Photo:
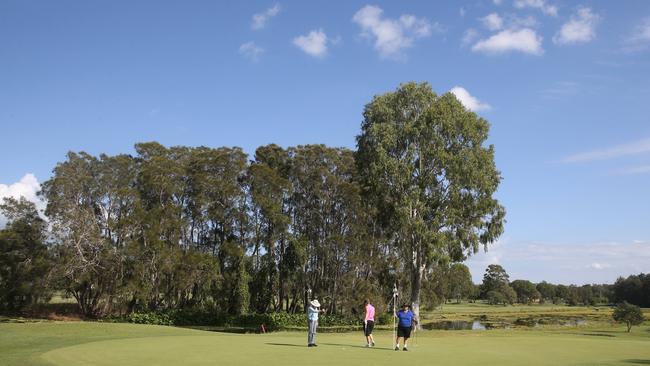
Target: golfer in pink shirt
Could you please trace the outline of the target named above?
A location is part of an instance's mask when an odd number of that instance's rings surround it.
[[[374,306],[370,302],[368,298],[364,302],[365,311],[364,322],[364,333],[366,337],[367,343],[366,347],[374,347],[375,345],[374,339],[372,333],[374,326],[374,322],[375,310]]]

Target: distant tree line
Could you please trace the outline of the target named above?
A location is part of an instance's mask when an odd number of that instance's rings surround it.
[[[436,293],[434,299],[453,299],[458,301],[465,300],[473,301],[478,300],[483,300],[491,304],[524,304],[543,303],[564,304],[571,306],[581,305],[585,306],[601,304],[619,304],[625,302],[643,307],[650,307],[650,275],[640,274],[618,279],[614,284],[598,284],[572,285],[554,284],[544,281],[537,283],[521,279],[510,281],[509,276],[504,268],[496,263],[487,267],[481,285],[472,284],[468,268],[463,264],[458,263],[450,266],[457,269],[445,271],[447,277],[443,276],[434,289]],[[465,285],[458,286],[459,282]]]

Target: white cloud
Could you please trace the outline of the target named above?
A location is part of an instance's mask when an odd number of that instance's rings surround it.
[[[239,53],[250,60],[256,62],[259,60],[259,56],[264,52],[264,49],[258,46],[252,41],[251,42],[247,42],[243,44],[239,47]]]
[[[610,264],[606,263],[601,263],[595,262],[585,267],[592,269],[600,270],[613,267]]]
[[[504,0],[493,0],[493,3],[496,5],[501,5],[503,1]]]
[[[548,4],[545,0],[515,0],[514,3],[515,8],[521,9],[526,8],[532,8],[536,9],[541,10],[544,14],[552,16],[557,16],[558,12],[557,6]]]
[[[514,51],[535,55],[539,55],[543,54],[542,41],[542,37],[537,35],[533,29],[523,28],[525,29],[514,30],[510,29],[504,30],[486,39],[481,40],[472,47],[473,51],[493,54],[504,53]]]
[[[640,24],[636,25],[632,34],[628,36],[625,40],[625,45],[624,50],[629,51],[639,51],[644,50],[650,46],[650,17],[646,17]]]
[[[33,174],[29,173],[21,178],[18,182],[10,184],[0,184],[0,204],[5,197],[12,197],[16,199],[23,197],[28,200],[35,203],[38,210],[42,210],[45,209],[45,203],[38,198],[37,194],[41,188],[37,178]],[[6,219],[0,214],[0,227],[4,226]]]
[[[464,88],[459,86],[455,86],[449,91],[455,95],[458,100],[468,109],[475,112],[483,111],[491,109],[490,105],[477,99],[477,98],[473,96]]]
[[[437,23],[431,24],[424,18],[419,18],[413,15],[403,15],[396,19],[391,19],[383,16],[383,11],[379,6],[367,5],[355,13],[352,20],[360,26],[362,31],[362,36],[374,40],[374,46],[382,58],[401,58],[403,50],[411,47],[416,39],[430,36],[433,31],[442,32],[443,28]]]
[[[475,282],[480,282],[484,271],[488,264],[496,263],[502,265],[510,275],[510,279],[527,279],[537,283],[544,280],[554,283],[570,284],[599,283],[612,283],[620,276],[626,276],[650,271],[650,242],[638,240],[631,242],[606,242],[584,243],[533,243],[527,242],[513,243],[503,239],[495,245],[490,247],[487,253],[482,252],[470,258],[466,263],[470,268]]]
[[[557,44],[563,45],[588,42],[592,40],[596,37],[596,33],[595,29],[601,18],[598,14],[593,13],[591,9],[586,7],[580,7],[574,15],[572,15],[569,21],[562,25],[561,29],[557,32],[553,38],[553,42]]]
[[[328,49],[327,44],[330,43],[335,43],[333,40],[329,39],[322,29],[317,30],[313,30],[306,35],[302,35],[297,37],[293,39],[293,44],[309,55],[315,57],[324,57],[327,53]],[[337,39],[336,43],[338,43]]]
[[[459,15],[462,17],[464,17],[466,13],[465,9],[462,6],[459,10]]]
[[[650,152],[650,138],[626,144],[618,145],[613,147],[574,154],[566,157],[561,160],[565,163],[575,163],[595,161],[606,160],[632,155],[636,155]]]
[[[480,19],[483,24],[487,29],[491,31],[495,31],[499,30],[504,27],[503,26],[503,18],[502,18],[496,13],[491,13],[486,16]]]
[[[263,29],[266,25],[268,21],[279,13],[281,9],[279,4],[277,3],[270,8],[261,13],[255,13],[252,17],[251,29],[256,30]]]

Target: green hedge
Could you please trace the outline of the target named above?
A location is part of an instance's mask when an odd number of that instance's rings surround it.
[[[295,314],[283,313],[249,314],[234,316],[217,314],[211,311],[196,309],[184,309],[158,312],[148,312],[132,313],[122,317],[111,317],[104,320],[142,324],[164,325],[175,326],[204,326],[239,327],[257,329],[263,324],[267,331],[300,328],[307,326],[306,314],[300,313]],[[323,327],[341,327],[353,329],[362,328],[362,320],[356,316],[335,314],[336,315],[320,315],[318,324]],[[378,317],[378,324],[383,324],[384,319],[383,314]]]

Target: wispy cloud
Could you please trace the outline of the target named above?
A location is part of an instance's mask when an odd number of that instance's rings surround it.
[[[543,95],[548,98],[552,99],[556,99],[565,98],[569,96],[575,95],[579,92],[580,84],[576,82],[572,81],[560,81],[553,84],[555,85],[542,91]]]
[[[502,17],[497,13],[491,13],[486,16],[479,19],[482,23],[488,30],[493,31],[499,30],[503,28],[503,26],[504,22]]]
[[[294,38],[293,40],[293,44],[309,55],[314,57],[321,58],[327,54],[328,50],[328,43],[333,43],[332,39],[329,39],[323,30],[319,29],[320,30],[313,30],[306,35],[302,35]]]
[[[470,44],[480,37],[480,34],[475,29],[471,28],[469,29],[468,29],[464,32],[463,37],[461,41],[462,45],[465,46]]]
[[[521,9],[526,8],[530,8],[537,9],[543,12],[544,14],[552,16],[558,16],[558,10],[557,6],[549,4],[544,0],[515,0],[513,4],[515,8]]]
[[[45,204],[37,195],[41,188],[37,178],[33,174],[29,173],[25,175],[17,182],[9,184],[0,184],[0,203],[2,203],[3,199],[10,197],[17,199],[23,197],[28,200],[35,203],[38,209],[41,210],[45,209]],[[4,226],[7,220],[0,214],[0,228]]]
[[[449,91],[455,95],[458,100],[468,109],[475,112],[490,110],[491,106],[486,103],[481,101],[475,97],[470,94],[465,88],[459,86],[455,86]]]
[[[640,166],[630,167],[623,170],[622,173],[627,174],[645,174],[650,173],[650,165],[644,165]]]
[[[578,163],[613,159],[625,156],[636,155],[650,152],[650,138],[630,143],[619,145],[603,149],[595,150],[579,153],[565,157],[561,162],[568,163]]]
[[[534,55],[541,55],[545,52],[542,47],[542,37],[536,34],[535,30],[526,28],[517,30],[510,29],[504,30],[486,39],[481,40],[472,46],[472,51],[490,54],[498,54],[512,52],[519,52]]]
[[[267,24],[270,19],[274,17],[279,13],[281,9],[280,4],[276,3],[272,7],[267,9],[263,12],[254,14],[252,17],[251,29],[255,30],[259,30],[264,28]]]
[[[624,51],[642,51],[650,47],[650,16],[641,21],[641,23],[636,25],[633,31],[624,41]]]
[[[553,38],[553,42],[560,45],[566,45],[580,43],[586,43],[596,38],[596,27],[602,18],[593,12],[589,7],[580,7],[575,14],[571,16],[570,20],[563,24],[561,28]]]
[[[361,27],[361,35],[374,41],[374,46],[382,58],[392,58],[399,59],[404,57],[403,51],[413,46],[416,39],[424,38],[430,36],[434,31],[441,32],[445,29],[438,23],[431,24],[427,19],[405,14],[396,19],[392,19],[384,16],[383,11],[380,7],[372,5],[366,5],[355,13],[352,20]]]
[[[264,53],[264,49],[258,46],[252,41],[240,45],[239,49],[239,53],[246,58],[254,62],[259,61],[259,56]]]

